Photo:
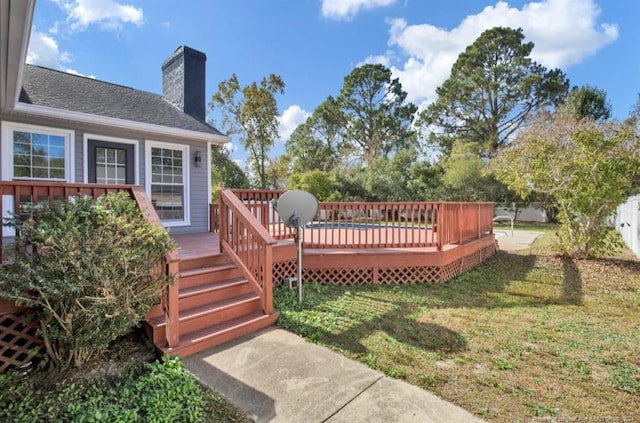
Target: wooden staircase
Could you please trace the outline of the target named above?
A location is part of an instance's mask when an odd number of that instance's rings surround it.
[[[182,260],[180,263],[178,284],[179,288],[179,325],[180,341],[178,347],[168,348],[166,338],[166,325],[164,313],[160,304],[155,305],[146,316],[145,325],[154,345],[165,354],[187,356],[256,331],[274,324],[279,315],[276,311],[269,315],[264,312],[261,299],[235,264],[223,253]]]

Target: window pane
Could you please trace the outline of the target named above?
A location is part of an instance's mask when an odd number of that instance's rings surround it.
[[[65,137],[58,135],[49,135],[45,133],[31,133],[24,131],[13,131],[13,147],[14,177],[21,178],[52,179],[65,179],[66,156],[66,141]]]
[[[40,147],[44,147],[49,145],[49,138],[47,135],[41,134],[34,134],[36,133],[32,134],[32,142],[34,146]]]
[[[31,177],[36,178],[49,178],[49,175],[48,168],[44,167],[33,167],[32,170],[33,176]]]
[[[104,148],[96,148],[96,162],[99,163],[105,163],[106,161],[106,149]]]
[[[30,167],[20,166],[14,166],[14,177],[23,178],[27,178],[31,177],[31,169]]]
[[[64,148],[65,144],[65,140],[64,137],[58,136],[53,136],[53,135],[49,137],[49,145],[53,147]]]
[[[121,184],[125,184],[126,182],[126,171],[125,167],[118,167],[117,169],[117,173],[116,177],[117,177],[116,183]]]
[[[50,168],[50,178],[60,179],[64,179],[65,177],[65,173],[64,168]]]
[[[184,199],[182,186],[158,185],[153,185],[151,191],[151,200],[161,220],[184,220],[184,208],[183,203]]]
[[[31,134],[30,134],[26,132],[15,131],[14,134],[14,143],[23,143],[29,145],[31,144]]]

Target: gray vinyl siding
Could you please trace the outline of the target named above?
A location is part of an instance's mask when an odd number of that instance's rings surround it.
[[[74,131],[74,162],[75,170],[74,174],[76,183],[86,183],[84,176],[84,134],[89,133],[99,139],[101,135],[107,137],[121,138],[138,141],[138,148],[135,152],[139,167],[138,184],[145,187],[145,140],[150,140],[175,144],[189,145],[189,155],[188,162],[190,178],[189,184],[190,204],[190,226],[170,227],[170,233],[175,234],[205,232],[209,230],[209,211],[207,177],[207,142],[200,141],[181,140],[166,136],[160,133],[152,134],[122,130],[118,128],[84,124],[56,119],[28,116],[13,112],[0,115],[0,120],[4,121],[28,124]],[[200,167],[195,167],[194,160],[195,151],[200,151],[202,156],[202,162]]]

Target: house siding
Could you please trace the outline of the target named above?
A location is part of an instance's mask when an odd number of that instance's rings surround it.
[[[203,142],[176,138],[167,136],[161,133],[146,133],[124,130],[114,127],[107,127],[100,125],[79,124],[75,122],[34,116],[14,112],[0,113],[0,121],[5,121],[70,130],[74,131],[74,160],[75,170],[73,175],[76,183],[87,183],[84,174],[84,157],[85,153],[84,140],[84,134],[88,133],[99,139],[100,135],[107,137],[121,138],[138,141],[137,159],[139,168],[138,184],[145,186],[145,139],[183,145],[188,145],[190,149],[190,156],[188,162],[190,179],[189,183],[190,203],[190,226],[172,227],[169,232],[177,234],[200,232],[205,232],[209,230],[209,202],[207,167],[206,161],[207,155],[207,143]],[[200,167],[195,167],[194,158],[195,151],[200,151],[202,155],[202,162]],[[0,173],[4,162],[0,156]]]

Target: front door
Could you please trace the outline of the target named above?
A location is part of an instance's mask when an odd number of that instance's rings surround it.
[[[102,184],[135,184],[134,163],[134,145],[88,139],[88,182]]]

